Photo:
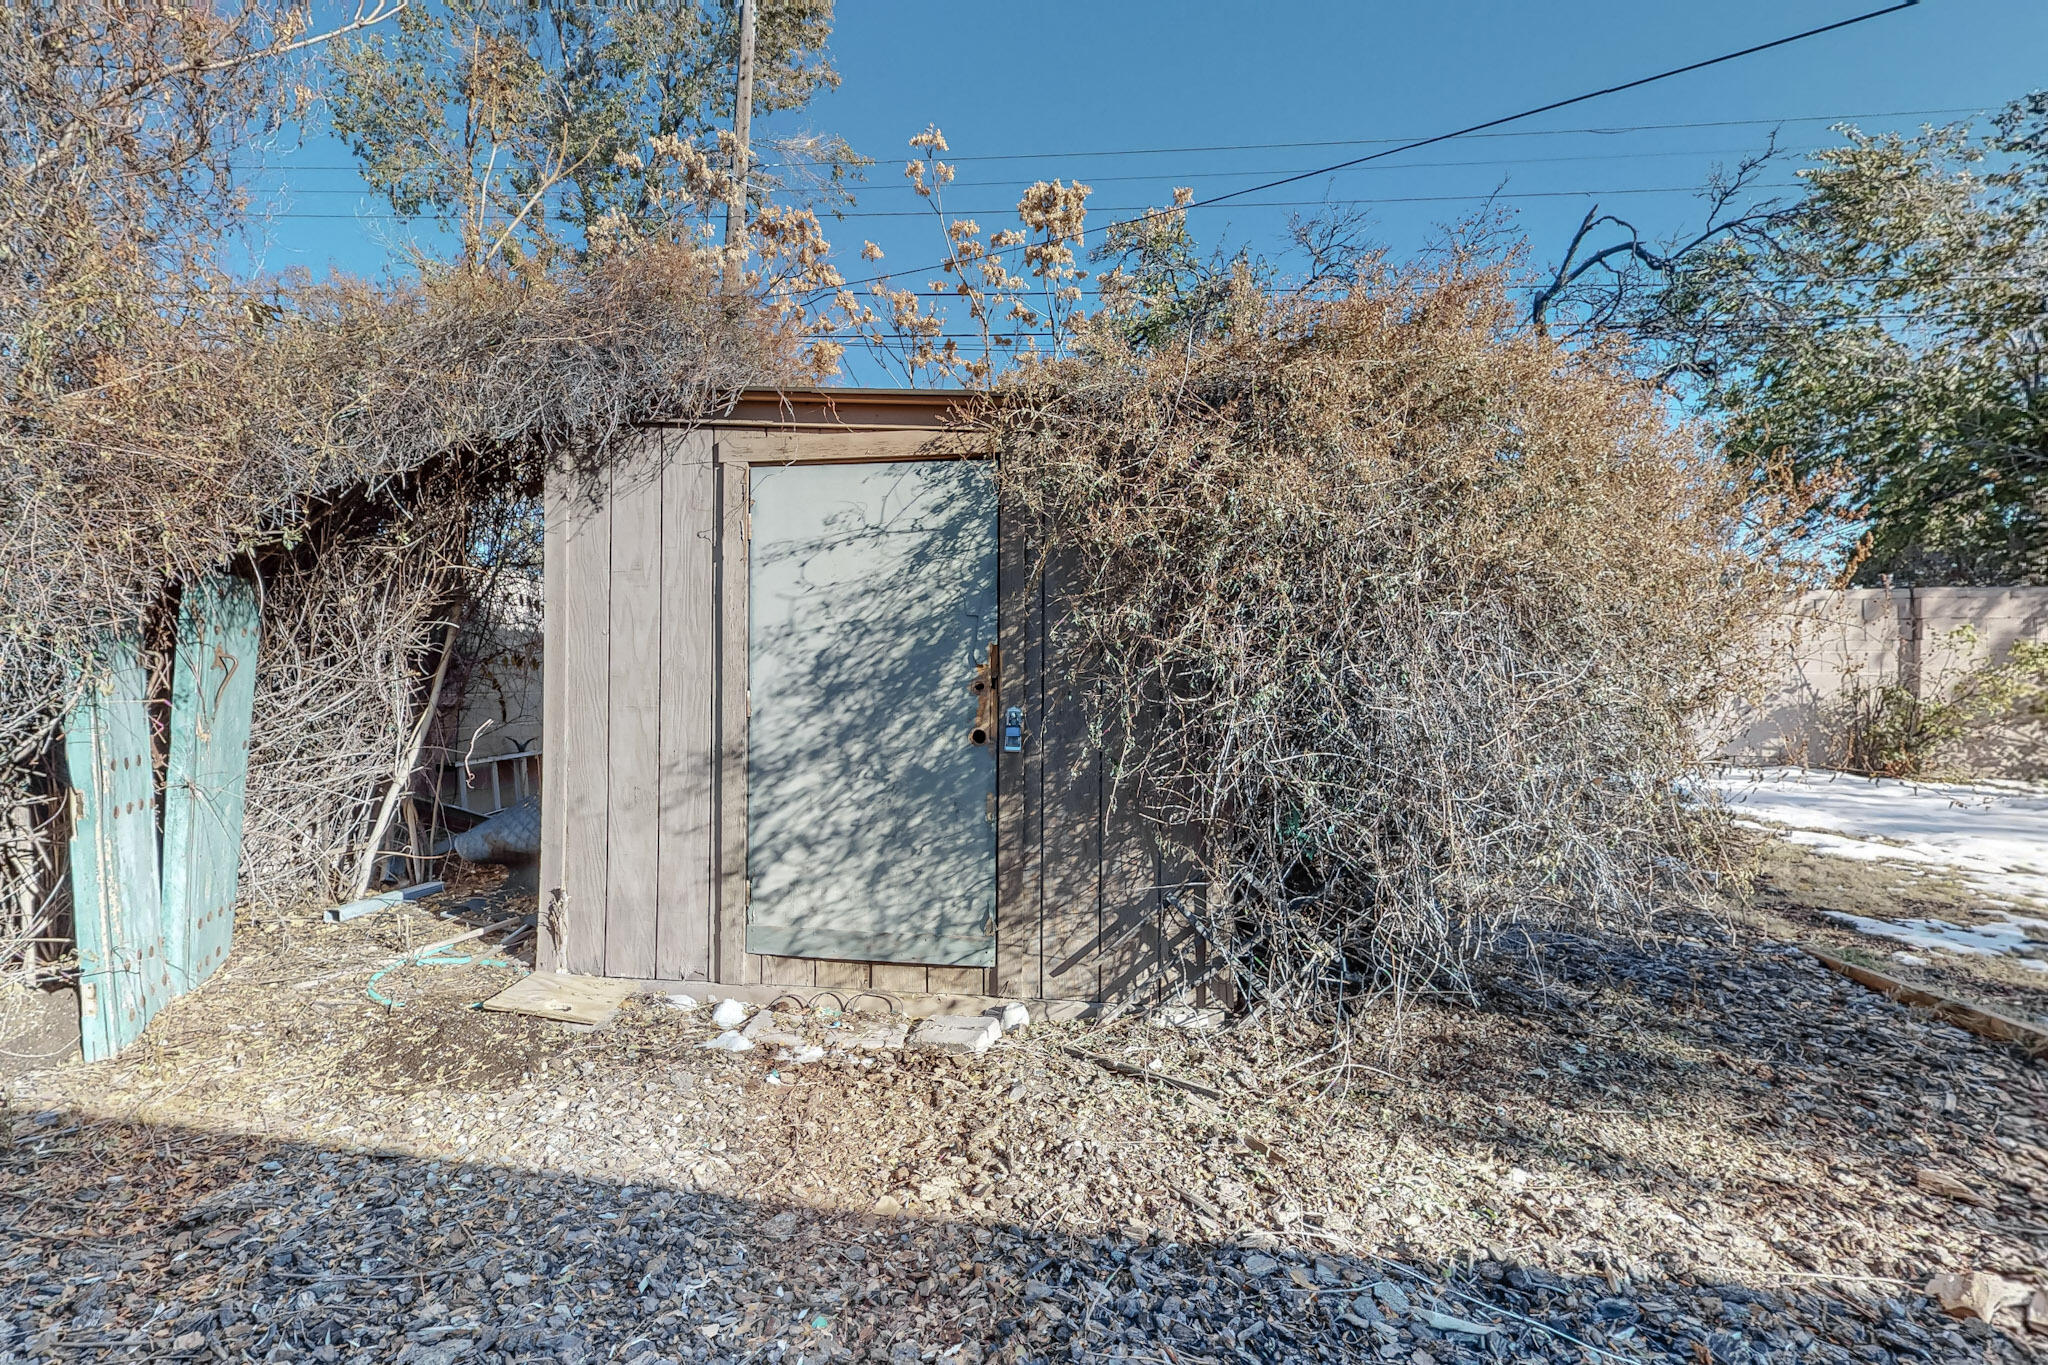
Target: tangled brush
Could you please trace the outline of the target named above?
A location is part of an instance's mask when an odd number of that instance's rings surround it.
[[[108,352],[65,361],[63,377],[24,362],[10,369],[0,439],[0,817],[0,966],[29,939],[61,942],[60,826],[48,758],[69,699],[107,636],[142,631],[146,661],[169,644],[145,628],[172,615],[179,585],[223,569],[256,577],[266,605],[251,767],[244,887],[251,896],[340,891],[424,699],[419,692],[452,623],[476,626],[488,555],[530,511],[548,467],[601,468],[624,436],[649,419],[689,424],[722,409],[744,387],[808,377],[804,338],[756,300],[720,288],[717,253],[689,244],[648,243],[551,276],[450,268],[395,287],[293,281],[266,296],[192,291],[178,312],[130,319]]]
[[[1100,328],[1081,357],[1023,369],[987,411],[1007,496],[1077,568],[1059,650],[1074,658],[1119,782],[1162,832],[1186,830],[1209,883],[1203,903],[1183,906],[1249,1000],[1340,1015],[1363,999],[1458,983],[1505,927],[1644,919],[1685,872],[1689,827],[1672,794],[1696,761],[1701,721],[1742,678],[1753,627],[1770,595],[1771,529],[1741,508],[1719,465],[1614,355],[1566,349],[1516,323],[1501,268],[1457,262],[1401,273],[1376,264],[1342,296],[1273,293],[1239,277],[1217,318],[1164,344],[1133,345]]]

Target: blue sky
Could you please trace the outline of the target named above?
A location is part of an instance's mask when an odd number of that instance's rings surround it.
[[[908,137],[934,122],[944,130],[960,173],[947,207],[992,229],[1008,224],[1019,190],[1036,178],[1080,179],[1094,186],[1092,222],[1166,202],[1175,184],[1207,195],[1376,150],[1369,140],[1426,136],[1879,7],[1836,0],[1724,0],[1711,4],[1473,0],[1456,4],[1136,3],[939,4],[929,0],[840,0],[833,51],[844,84],[782,127],[837,132],[878,162],[845,221],[826,225],[855,276],[861,239],[875,239],[895,267],[916,267],[938,256],[941,238],[900,175]],[[1916,8],[1804,43],[1514,125],[1513,133],[1458,140],[1195,215],[1193,226],[1204,243],[1278,252],[1290,217],[1326,201],[1364,204],[1378,238],[1407,254],[1495,192],[1516,212],[1536,259],[1552,258],[1591,204],[1635,218],[1656,235],[1681,230],[1702,212],[1693,192],[1712,167],[1761,146],[1775,125],[1793,149],[1829,144],[1828,122],[1848,115],[1865,128],[1907,128],[1990,109],[2048,82],[2048,5],[2038,0],[1925,0]],[[318,136],[276,152],[265,180],[276,208],[258,252],[261,265],[378,274],[403,232],[350,169],[345,148]]]

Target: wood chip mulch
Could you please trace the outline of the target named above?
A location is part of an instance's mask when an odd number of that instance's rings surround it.
[[[325,930],[291,915],[249,922],[223,975],[169,1009],[120,1060],[42,1070],[9,1084],[0,1117],[0,1360],[313,1360],[332,1365],[628,1361],[1281,1362],[2029,1360],[2042,1356],[2018,1306],[1993,1325],[1948,1317],[1920,1291],[1933,1273],[1981,1271],[2048,1287],[2048,1091],[2040,1065],[1874,996],[1740,926],[1686,921],[1651,942],[1558,937],[1500,956],[1475,999],[1426,1001],[1373,1024],[1399,1044],[1332,1051],[1306,1031],[1194,1032],[1135,1016],[1033,1029],[974,1059],[839,1049],[802,1066],[769,1044],[736,1055],[710,1051],[708,1010],[641,998],[597,1032],[472,1008],[513,977],[503,954],[383,976],[392,1010],[363,996],[371,972],[454,929],[427,905]],[[777,1030],[827,1046],[871,1021],[827,1010],[778,1014]],[[1188,1079],[1222,1097],[1145,1081],[1129,1071]]]

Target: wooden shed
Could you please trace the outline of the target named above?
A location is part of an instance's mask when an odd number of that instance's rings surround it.
[[[1189,877],[1162,854],[1129,800],[1113,799],[1078,696],[1054,651],[1061,585],[1019,523],[998,506],[990,453],[948,423],[961,393],[846,389],[747,395],[727,419],[693,429],[650,427],[604,477],[557,476],[547,496],[541,965],[680,988],[696,982],[733,994],[882,991],[956,1007],[997,999],[1045,1000],[1053,1013],[1111,1000],[1200,1002],[1206,953],[1180,909]]]

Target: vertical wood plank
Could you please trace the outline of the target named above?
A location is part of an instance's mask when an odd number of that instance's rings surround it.
[[[718,619],[717,650],[719,783],[717,797],[719,836],[718,898],[714,980],[743,985],[750,980],[751,956],[744,951],[747,904],[747,761],[749,604],[746,531],[750,482],[746,464],[724,461],[721,454],[717,465],[719,502]]]
[[[87,1062],[110,1058],[135,1039],[171,993],[164,952],[154,777],[149,738],[147,681],[132,637],[109,642],[97,673],[67,718],[65,741],[67,764],[76,803],[70,850],[74,932],[79,962],[81,1049]]]
[[[544,487],[542,725],[542,750],[550,756],[541,771],[541,846],[539,862],[539,900],[542,930],[537,934],[536,961],[542,971],[562,970],[561,944],[565,864],[566,796],[563,778],[569,767],[566,751],[566,618],[568,610],[565,569],[568,495],[563,474],[550,470]]]
[[[998,608],[1001,657],[998,705],[999,728],[1012,707],[1022,708],[1025,730],[1024,751],[1017,753],[1001,752],[1002,730],[998,730],[998,878],[996,994],[1036,999],[1042,992],[1042,946],[1040,938],[1039,788],[1038,777],[1042,711],[1042,616],[1035,554],[1026,525],[1011,507],[1002,507],[998,519]]]
[[[595,975],[603,972],[607,885],[610,640],[610,501],[604,489],[572,486],[564,512],[563,559],[563,654],[566,670],[560,743],[550,740],[549,771],[560,770],[564,803],[560,961],[566,971]]]
[[[1062,587],[1073,570],[1071,556],[1056,551],[1047,558],[1043,613],[1045,627],[1042,674],[1044,680],[1042,882],[1043,997],[1054,999],[1102,1000],[1099,964],[1102,930],[1100,894],[1101,860],[1101,760],[1089,736],[1085,700],[1061,652]]]
[[[716,602],[713,570],[716,502],[711,433],[698,430],[669,438],[661,475],[662,519],[660,705],[660,831],[656,977],[669,980],[709,979],[716,899],[713,878],[716,863],[714,797],[718,777],[715,740],[714,613]]]
[[[662,644],[662,510],[659,431],[644,431],[610,468],[611,551],[609,569],[608,742],[604,975],[618,977],[654,977],[659,845],[659,690]]]
[[[1153,999],[1158,986],[1159,881],[1154,838],[1142,810],[1143,793],[1135,781],[1117,779],[1112,771],[1121,747],[1121,735],[1112,735],[1103,758],[1102,944],[1099,952],[1101,999],[1145,1004]]]
[[[225,962],[231,945],[242,841],[249,741],[258,662],[259,612],[252,584],[237,578],[212,574],[188,585],[182,598],[172,680],[172,706],[166,774],[162,880],[163,940],[169,990],[174,994],[194,989]]]

